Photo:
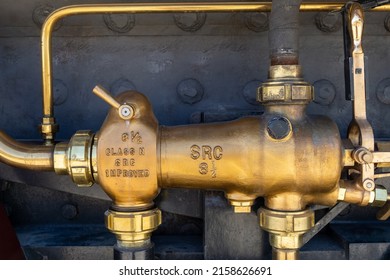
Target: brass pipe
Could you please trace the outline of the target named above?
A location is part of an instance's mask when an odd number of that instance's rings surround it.
[[[43,25],[41,39],[42,63],[43,95],[43,120],[41,130],[48,142],[53,142],[55,133],[57,128],[53,116],[52,74],[51,53],[51,39],[54,26],[59,20],[69,16],[76,15],[112,13],[162,13],[185,12],[260,12],[258,11],[268,12],[271,10],[271,2],[231,2],[203,3],[142,3],[120,4],[97,4],[68,6],[59,9],[50,14]],[[300,8],[301,11],[309,12],[332,11],[339,10],[345,4],[341,3],[303,3]],[[384,5],[374,9],[374,11],[390,11],[390,5]]]
[[[298,260],[299,258],[299,250],[291,250],[285,249],[273,248],[272,251],[272,259],[275,260]]]
[[[54,26],[59,20],[69,16],[76,15],[112,13],[161,13],[184,12],[237,12],[270,11],[271,7],[271,3],[265,2],[254,3],[246,2],[238,3],[221,2],[219,3],[159,3],[115,4],[77,5],[64,7],[57,10],[50,14],[43,25],[42,30],[41,44],[42,56],[43,99],[43,114],[47,117],[53,116],[52,97],[52,76],[51,53],[51,39]]]
[[[53,162],[53,151],[54,147],[50,146],[35,145],[27,144],[23,144],[16,141],[6,134],[0,130],[0,161],[9,165],[17,167],[22,168],[33,170],[48,171],[54,171]]]

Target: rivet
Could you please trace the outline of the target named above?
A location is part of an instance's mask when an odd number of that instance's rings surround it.
[[[68,97],[68,89],[66,85],[62,80],[56,79],[55,79],[53,83],[53,104],[56,106],[63,104],[67,99]]]
[[[262,12],[255,12],[251,13],[247,13],[245,16],[245,24],[247,28],[255,32],[263,32],[268,30],[269,28],[269,18],[268,13]]]
[[[36,7],[33,11],[32,18],[33,22],[40,28],[41,28],[43,24],[46,19],[52,12],[56,10],[56,8],[50,5],[46,4],[45,5],[41,5]],[[61,20],[57,22],[54,27],[54,30],[58,30],[61,26],[62,22],[62,20]]]
[[[180,82],[177,87],[177,93],[181,101],[188,104],[193,104],[199,102],[203,97],[204,91],[203,87],[200,82],[195,79],[185,79]]]
[[[117,95],[125,91],[134,90],[136,90],[136,86],[134,85],[132,81],[129,80],[124,78],[121,78],[112,83],[112,84],[110,87],[110,91],[113,96]]]
[[[328,13],[324,12],[320,12],[322,13],[317,13],[315,17],[315,22],[318,29],[324,32],[336,32],[341,28],[342,24],[342,20],[341,15],[340,13],[332,12]]]
[[[68,219],[66,220],[71,220],[75,218],[78,214],[78,211],[77,206],[76,206],[72,204],[64,204],[66,205],[62,206],[61,211],[63,218]]]
[[[173,15],[174,21],[177,26],[184,31],[189,32],[194,32],[198,30],[205,24],[206,18],[207,17],[205,13],[179,13]]]
[[[252,80],[245,84],[245,85],[242,91],[242,95],[247,103],[254,105],[259,105],[260,103],[256,100],[257,90],[261,85],[262,83],[262,81],[258,80]]]
[[[316,81],[313,85],[314,87],[314,97],[315,95],[314,101],[315,103],[326,106],[331,104],[334,100],[336,95],[336,89],[332,82],[328,80],[324,79]]]
[[[390,103],[390,78],[385,78],[378,84],[376,92],[376,95],[379,101],[384,104],[389,105]]]
[[[135,25],[135,16],[132,14],[105,14],[103,17],[104,22],[107,27],[108,28],[113,31],[119,33],[126,33],[130,31]]]
[[[384,26],[387,31],[390,32],[390,14],[388,14],[385,19],[384,22]]]

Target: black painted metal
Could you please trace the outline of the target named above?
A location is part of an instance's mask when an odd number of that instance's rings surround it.
[[[154,245],[151,241],[150,243],[136,248],[131,248],[125,247],[118,245],[119,244],[114,245],[114,260],[150,260],[154,259]]]

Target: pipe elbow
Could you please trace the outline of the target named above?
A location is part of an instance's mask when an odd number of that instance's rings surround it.
[[[8,135],[2,131],[0,131],[0,162],[16,167],[33,170],[44,171],[50,171],[54,170],[53,160],[53,156],[54,146],[48,146],[29,144],[22,143],[18,142]]]

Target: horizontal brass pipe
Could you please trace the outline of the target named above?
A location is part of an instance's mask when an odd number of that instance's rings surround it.
[[[33,170],[50,171],[54,171],[53,162],[53,146],[47,146],[27,144],[23,144],[16,141],[6,134],[0,130],[0,161],[9,165],[21,168]]]
[[[69,16],[76,15],[112,13],[162,13],[185,12],[253,12],[259,11],[268,12],[271,10],[271,2],[232,2],[202,3],[141,3],[119,4],[100,4],[78,5],[64,7],[55,11],[48,17],[43,25],[42,30],[41,42],[42,58],[43,97],[43,106],[44,124],[49,119],[53,117],[52,71],[51,56],[51,39],[54,26],[59,20]],[[305,12],[324,11],[330,11],[339,10],[343,5],[343,3],[302,3],[300,10]],[[374,9],[374,11],[390,11],[390,5],[385,5]],[[53,122],[51,125],[56,126]]]

